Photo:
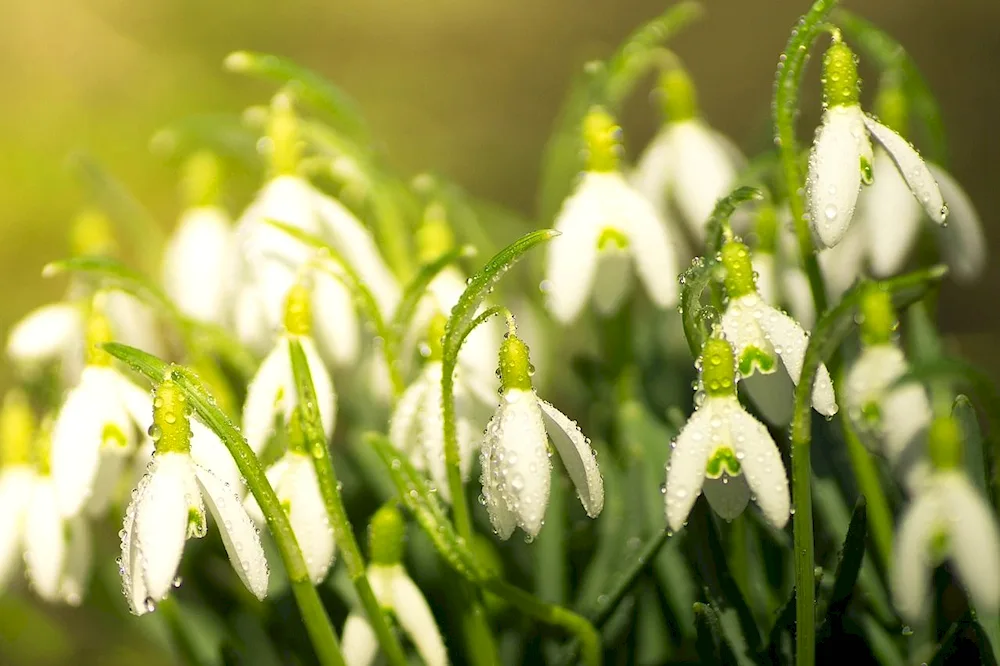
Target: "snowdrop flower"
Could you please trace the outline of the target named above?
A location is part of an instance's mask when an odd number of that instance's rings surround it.
[[[790,385],[784,377],[790,378],[792,383],[798,382],[808,341],[808,334],[797,321],[764,301],[757,289],[749,249],[740,240],[730,239],[725,242],[721,252],[725,275],[724,282],[728,300],[721,322],[727,339],[734,345],[738,359],[739,373],[747,388],[750,396],[767,419],[775,423],[786,423],[791,415],[792,403]],[[813,408],[825,416],[833,416],[837,410],[832,381],[825,366],[821,364],[816,377],[812,396]],[[785,372],[779,372],[779,365],[784,366]]]
[[[441,498],[451,502],[445,460],[442,403],[442,357],[441,342],[444,334],[445,318],[439,314],[432,321],[428,334],[429,358],[419,376],[405,391],[395,407],[389,426],[389,439],[396,448],[406,454],[416,469],[428,473]],[[479,382],[477,370],[466,370],[459,352],[459,364],[455,374],[455,413],[462,479],[466,481],[471,470],[474,449],[481,436],[479,423],[486,420],[489,407],[495,403],[495,391]]]
[[[0,414],[0,484],[0,505],[3,509],[0,513],[0,590],[4,587],[18,569],[18,565],[24,546],[25,515],[29,509],[35,478],[31,447],[35,433],[34,417],[25,395],[18,391],[11,391],[5,396]]]
[[[976,610],[981,613],[996,613],[1000,605],[1000,532],[990,506],[958,468],[961,460],[961,427],[948,416],[934,421],[929,437],[931,457],[935,470],[925,481],[912,500],[901,519],[897,530],[891,581],[896,608],[905,621],[916,622],[926,618],[929,612],[930,582],[933,569],[946,559],[950,559]]]
[[[177,227],[165,248],[162,271],[164,290],[183,313],[197,320],[223,325],[228,322],[233,255],[233,234],[228,214],[217,202],[220,176],[218,159],[209,152],[199,152],[187,161],[184,177],[184,188],[189,207],[182,215]]]
[[[667,199],[675,203],[695,239],[700,243],[704,241],[706,223],[719,199],[731,191],[738,171],[746,160],[731,141],[710,127],[699,115],[694,85],[682,67],[673,67],[661,74],[660,87],[667,121],[640,157],[630,177],[632,184],[665,216]]]
[[[431,609],[420,590],[408,575],[401,563],[405,525],[399,511],[391,506],[385,506],[375,513],[369,526],[370,555],[371,561],[366,573],[377,601],[382,608],[391,613],[414,646],[423,663],[429,666],[443,666],[449,663],[445,646]],[[379,644],[374,631],[363,613],[354,610],[348,615],[342,635],[342,649],[346,663],[352,666],[370,666],[377,655]]]
[[[665,505],[667,522],[672,530],[679,530],[684,524],[699,494],[704,493],[714,511],[728,521],[741,514],[752,496],[770,523],[780,530],[791,515],[788,482],[780,454],[766,427],[744,410],[737,397],[734,352],[730,343],[715,334],[705,342],[700,360],[700,391],[704,392],[700,403],[696,400],[696,410],[673,443],[666,473]]]
[[[665,308],[675,305],[678,295],[676,258],[664,223],[648,200],[631,187],[618,170],[618,155],[620,151],[620,129],[606,111],[595,107],[585,118],[583,131],[588,150],[588,165],[574,191],[563,204],[554,225],[561,235],[549,243],[546,266],[547,304],[554,317],[565,325],[576,320],[590,296],[601,315],[610,315],[617,311],[631,287],[632,261],[651,299],[658,307]]]
[[[184,394],[169,377],[157,387],[153,405],[153,438],[157,448],[147,473],[139,483],[126,510],[121,537],[121,556],[119,563],[123,592],[133,613],[140,615],[150,611],[178,585],[177,572],[186,539],[203,537],[207,530],[206,506],[213,516],[234,569],[248,589],[260,600],[266,596],[269,571],[257,530],[232,488],[208,470],[194,462],[190,452],[189,410]]]
[[[927,464],[922,455],[927,431],[932,419],[931,407],[923,386],[917,383],[895,386],[896,382],[907,372],[908,366],[905,356],[893,338],[896,321],[889,294],[874,285],[865,294],[861,303],[861,321],[862,351],[846,377],[844,400],[848,416],[859,435],[870,447],[886,456],[892,466],[911,489],[919,485],[928,472]]]
[[[280,327],[284,295],[301,276],[301,272],[316,261],[315,250],[269,224],[268,220],[280,221],[328,241],[353,268],[372,293],[384,315],[390,316],[400,296],[399,286],[380,254],[372,235],[352,213],[340,203],[319,191],[296,173],[299,147],[295,118],[286,95],[277,95],[273,106],[269,138],[274,176],[263,188],[238,221],[236,235],[243,261],[237,270],[240,287],[236,300],[235,322],[238,334],[245,343],[259,350],[268,349]],[[336,364],[348,364],[356,361],[359,351],[358,319],[351,295],[343,284],[324,269],[312,269],[311,273],[316,293],[315,327],[320,346]]]
[[[604,501],[604,488],[595,453],[577,424],[547,402],[539,398],[532,387],[528,347],[511,331],[500,348],[501,402],[487,425],[481,452],[483,498],[494,529],[501,539],[509,538],[517,526],[532,540],[541,529],[549,498],[551,467],[547,445],[547,431],[571,479],[587,514],[593,518],[600,514]]]
[[[135,448],[137,431],[148,425],[151,396],[128,379],[113,365],[113,358],[97,346],[112,339],[108,319],[95,309],[88,318],[87,343],[88,360],[77,385],[69,391],[56,417],[52,434],[51,469],[62,516],[73,516],[85,508],[94,515],[104,512],[113,494],[127,457]]]
[[[287,424],[297,404],[297,394],[291,363],[289,341],[294,338],[299,341],[305,354],[315,388],[319,412],[327,439],[332,435],[336,416],[336,395],[331,377],[317,351],[311,335],[312,321],[311,297],[305,284],[297,283],[287,293],[284,306],[284,331],[248,386],[242,417],[243,434],[252,450],[259,456],[275,429],[275,418],[280,415]]]
[[[823,66],[825,112],[810,154],[807,184],[808,212],[813,231],[823,246],[832,248],[842,239],[851,222],[862,183],[871,184],[873,153],[869,135],[882,146],[895,165],[910,191],[934,222],[944,224],[948,209],[933,175],[913,147],[897,133],[864,113],[859,106],[860,87],[854,54],[836,33],[832,46],[825,53]],[[880,224],[889,224],[890,220],[880,220]]]
[[[335,552],[334,534],[319,486],[312,457],[308,453],[307,446],[301,426],[300,410],[296,409],[293,413],[289,427],[289,447],[286,453],[266,471],[266,475],[289,519],[294,534],[305,559],[311,580],[318,585],[325,579],[334,560]],[[253,495],[247,497],[245,504],[247,512],[259,526],[265,526],[266,519]]]

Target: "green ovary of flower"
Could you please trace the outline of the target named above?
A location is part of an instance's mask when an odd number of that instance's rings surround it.
[[[741,465],[734,451],[727,446],[716,448],[706,465],[705,472],[706,477],[714,479],[720,478],[724,472],[731,477],[741,475]]]
[[[166,379],[156,387],[153,404],[153,423],[149,433],[153,441],[157,453],[189,453],[191,434],[187,398],[179,387],[170,379]]]
[[[398,564],[402,556],[406,526],[402,514],[393,504],[386,504],[374,514],[369,525],[369,544],[370,556],[373,564],[387,566]]]
[[[619,155],[621,151],[621,129],[611,114],[601,107],[593,107],[586,116],[583,122],[583,139],[586,151],[586,170],[592,172],[612,172],[617,170],[619,162]]]
[[[723,246],[721,252],[721,260],[725,270],[724,283],[727,294],[732,299],[739,298],[756,292],[756,283],[749,248],[743,243],[737,240],[729,240]]]
[[[717,397],[732,396],[735,392],[734,354],[731,346],[725,339],[713,337],[706,341],[702,351],[701,362],[701,372],[703,388],[709,396]]]
[[[850,106],[859,104],[860,85],[854,53],[847,45],[840,41],[839,36],[825,53],[823,65],[823,84],[824,102],[828,107],[841,106]]]
[[[284,325],[287,332],[291,335],[310,335],[312,322],[311,298],[308,287],[299,282],[289,290],[285,300],[284,315]]]
[[[663,111],[668,122],[679,122],[689,120],[698,116],[698,108],[696,91],[690,77],[682,67],[673,67],[662,73],[659,80],[659,90],[663,97]]]
[[[501,346],[499,356],[499,365],[501,380],[501,388],[505,392],[515,389],[529,391],[533,390],[530,377],[532,370],[527,345],[516,336],[511,334],[506,337]]]

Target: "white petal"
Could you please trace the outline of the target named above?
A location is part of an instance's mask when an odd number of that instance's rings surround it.
[[[151,392],[143,389],[115,370],[107,370],[104,372],[107,382],[114,387],[115,393],[123,408],[135,424],[143,433],[147,432],[152,424],[153,400]]]
[[[40,597],[50,602],[58,601],[60,582],[66,561],[66,543],[63,530],[63,519],[60,514],[52,481],[47,477],[39,479],[35,484],[31,502],[25,520],[25,564],[33,587]]]
[[[192,418],[190,423],[191,429],[191,457],[199,465],[208,469],[221,480],[230,486],[234,493],[242,495],[244,488],[244,482],[235,461],[227,448],[213,431],[199,421]]]
[[[197,320],[222,324],[226,322],[229,303],[227,299],[232,269],[230,265],[233,242],[233,235],[228,216],[224,210],[216,206],[190,208],[184,212],[164,251],[163,268],[163,288],[181,311]]]
[[[929,598],[929,584],[933,565],[929,548],[931,538],[937,529],[941,509],[939,497],[934,493],[919,494],[910,504],[900,520],[894,546],[894,559],[891,575],[892,588],[895,605],[901,616],[908,621],[917,621],[925,617]]]
[[[402,568],[400,565],[392,579],[392,606],[397,620],[412,642],[424,663],[428,666],[445,666],[448,662],[447,652],[432,612],[422,593]]]
[[[417,457],[421,458],[420,465],[426,468],[433,483],[441,497],[447,502],[451,500],[444,449],[444,421],[442,407],[442,389],[441,385],[442,369],[440,362],[432,362],[427,365],[422,376],[426,387],[417,417],[418,435],[418,448]],[[468,457],[462,458],[463,450],[461,436],[466,433],[458,433],[459,439],[460,469],[468,473]],[[458,407],[456,395],[456,412]]]
[[[267,469],[265,475],[272,489],[277,489],[281,484],[282,479],[289,467],[288,456],[283,456]],[[244,509],[256,525],[263,527],[266,525],[266,519],[256,499],[252,493],[248,493],[244,501]]]
[[[867,234],[872,273],[877,277],[892,276],[900,271],[912,249],[919,233],[922,216],[922,210],[885,150],[878,146],[874,152],[874,183],[862,193],[859,201],[858,216],[863,223]]]
[[[732,439],[737,457],[742,467],[742,473],[752,493],[756,497],[755,501],[771,524],[780,530],[787,523],[790,513],[790,501],[788,481],[781,457],[776,445],[766,427],[747,413],[736,402],[728,413]]]
[[[123,527],[119,534],[121,539],[120,546],[119,571],[122,581],[122,591],[129,605],[130,610],[133,614],[140,615],[153,610],[146,602],[148,595],[141,567],[142,559],[138,552],[136,529],[136,514],[139,503],[139,499],[143,497],[152,477],[150,473],[146,473],[140,480],[127,507],[123,522]]]
[[[824,246],[833,247],[841,240],[849,225],[854,212],[861,184],[861,157],[871,151],[860,107],[855,106],[834,106],[826,110],[810,154],[807,184],[807,193],[810,222],[814,232]]]
[[[604,489],[603,478],[598,467],[595,453],[591,447],[588,438],[583,434],[578,425],[549,403],[539,399],[539,406],[547,421],[547,431],[577,491],[579,497],[590,518],[596,518],[604,507]]]
[[[679,530],[685,523],[694,503],[701,492],[705,476],[705,468],[712,449],[712,438],[717,429],[713,426],[714,412],[714,399],[710,397],[690,417],[673,444],[666,472],[665,510],[668,524],[672,530]]]
[[[110,321],[117,340],[157,356],[165,356],[164,342],[158,326],[158,317],[153,308],[129,293],[121,291],[104,292],[104,309]]]
[[[314,388],[321,420],[327,440],[331,437],[334,430],[336,414],[336,395],[331,375],[322,360],[311,337],[302,336],[299,340],[306,358]],[[286,403],[286,420],[290,416],[292,407],[298,403],[296,399],[289,404]],[[296,396],[295,386],[292,382],[289,387],[293,400]],[[289,362],[289,374],[291,375],[290,360]]]
[[[940,229],[941,249],[945,260],[958,281],[967,282],[975,280],[982,274],[987,261],[988,247],[983,230],[983,224],[971,200],[959,184],[944,170],[933,164],[927,164],[939,186],[949,209],[948,224]]]
[[[949,473],[941,480],[943,493],[947,492],[945,517],[948,521],[951,546],[951,556],[960,577],[977,611],[981,613],[996,613],[1000,605],[1000,535],[993,512],[984,499],[961,473]]]
[[[656,209],[662,213],[666,207],[667,189],[675,162],[674,157],[672,136],[668,128],[664,128],[653,139],[643,151],[629,177],[629,181],[633,187],[652,203]]]
[[[864,122],[869,132],[888,152],[910,190],[930,217],[939,224],[944,224],[948,211],[937,183],[924,161],[910,143],[894,131],[867,115],[863,115]]]
[[[424,406],[424,397],[430,387],[426,379],[426,369],[404,392],[394,408],[389,424],[389,438],[394,447],[402,453],[406,454],[417,469],[424,469],[424,461],[422,453],[419,449],[419,420],[420,413]]]
[[[60,599],[71,606],[78,606],[82,601],[86,591],[92,567],[92,538],[89,524],[81,515],[66,520],[66,557],[60,582],[59,595]]]
[[[722,316],[721,323],[726,339],[733,345],[738,367],[743,378],[759,373],[770,374],[777,370],[777,360],[774,348],[770,339],[761,328],[761,319],[774,309],[765,303],[759,295],[751,294],[731,300]]]
[[[187,537],[190,508],[195,501],[190,495],[193,464],[189,456],[177,453],[155,454],[150,479],[138,501],[135,520],[135,536],[142,575],[148,595],[154,602],[163,599],[171,591]]]
[[[31,468],[23,465],[10,465],[0,469],[0,507],[4,507],[0,514],[0,591],[6,585],[17,568],[22,550],[22,541],[24,529],[24,518],[30,504],[35,475]]]
[[[720,477],[715,479],[706,477],[702,489],[704,495],[714,512],[727,521],[731,521],[738,517],[745,509],[750,499],[750,489],[745,478],[741,475],[730,477],[726,472]]]
[[[601,217],[601,205],[598,199],[603,190],[593,183],[600,183],[598,174],[585,174],[573,194],[565,200],[553,226],[561,235],[548,242],[545,278],[547,286],[546,303],[554,317],[564,325],[574,321],[587,301],[597,271],[598,255],[598,242],[604,221]]]
[[[672,124],[668,130],[672,139],[676,166],[672,172],[672,184],[671,193],[692,232],[699,241],[704,241],[705,226],[718,199],[728,194],[737,175],[727,148],[718,141],[711,130],[701,120],[691,120]]]
[[[799,323],[784,313],[765,305],[766,310],[760,318],[760,325],[776,351],[793,381],[797,384],[802,371],[803,362],[808,340],[808,336]],[[812,395],[812,402],[815,410],[826,416],[835,415],[838,409],[830,376],[826,366],[821,364],[817,370]]]
[[[815,324],[816,316],[811,290],[807,277],[804,271],[797,267],[786,267],[781,274],[782,290],[785,302],[791,312],[802,324],[805,329],[811,330]],[[838,247],[844,245],[843,241]]]
[[[74,349],[83,335],[82,316],[78,307],[68,303],[56,303],[43,306],[32,311],[12,327],[7,337],[7,355],[13,362],[29,366],[45,363],[59,359],[69,350]]]
[[[312,581],[317,585],[324,580],[333,562],[335,551],[334,534],[320,490],[312,460],[301,454],[289,453],[284,457],[288,462],[287,468],[275,490],[289,514],[291,525],[303,554]]]
[[[195,474],[205,502],[215,519],[232,565],[245,585],[259,599],[266,597],[269,572],[268,566],[257,529],[243,508],[239,499],[227,485],[205,468],[195,465]]]
[[[836,246],[831,248],[820,250],[817,256],[826,284],[828,296],[831,302],[839,301],[844,292],[855,283],[862,274],[862,269],[868,249],[865,229],[860,225],[852,225]]]
[[[660,308],[673,307],[677,302],[679,290],[677,278],[679,271],[677,265],[677,250],[674,246],[675,239],[668,236],[668,227],[664,220],[656,213],[649,203],[632,190],[628,190],[618,205],[627,223],[626,229],[629,240],[629,249],[634,258],[638,275],[651,301]]]
[[[494,492],[493,486],[501,480],[501,467],[498,461],[494,459],[493,452],[498,446],[498,438],[502,416],[502,409],[498,409],[487,425],[485,431],[485,438],[481,447],[480,456],[482,495],[494,530],[501,539],[506,540],[511,536],[517,524],[517,518],[514,512],[509,506],[499,491]]]
[[[358,318],[350,292],[340,281],[325,271],[319,270],[313,273],[313,285],[312,292],[314,337],[323,357],[340,366],[353,365],[359,357],[361,343]]]
[[[593,299],[594,305],[599,314],[605,317],[612,315],[618,311],[631,289],[632,277],[631,257],[628,250],[615,247],[606,247],[598,251],[598,264],[593,286]]]
[[[765,252],[758,249],[752,253],[752,264],[756,277],[757,291],[765,302],[774,306],[781,306],[780,299],[775,256],[770,252]]]
[[[288,341],[283,335],[258,368],[257,372],[248,385],[242,415],[242,431],[251,449],[259,456],[273,432],[276,415],[283,410],[283,403],[291,398],[287,395],[289,389],[295,390],[292,385]]]
[[[541,528],[549,497],[551,468],[546,445],[546,435],[537,398],[533,392],[514,389],[505,393],[498,411],[487,427],[483,455],[489,457],[488,463],[484,463],[484,495],[494,526],[503,539],[506,525],[504,514],[495,510],[500,504],[515,515],[518,525],[533,539]]]
[[[362,613],[352,612],[348,616],[343,629],[341,640],[341,649],[347,666],[370,666],[374,661],[379,649],[379,643],[374,631]]]
[[[107,511],[112,502],[121,494],[120,481],[126,465],[128,450],[115,443],[101,446],[98,465],[91,492],[84,506],[85,512],[88,516],[96,518],[102,517]]]

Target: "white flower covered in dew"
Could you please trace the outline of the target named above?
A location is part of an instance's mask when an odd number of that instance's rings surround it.
[[[310,577],[314,584],[319,584],[325,579],[334,560],[335,552],[334,534],[319,486],[313,459],[310,455],[301,425],[301,412],[297,408],[293,413],[288,429],[289,445],[287,452],[267,470],[266,475],[288,517],[297,542],[303,554]],[[264,527],[266,519],[253,495],[247,497],[245,504],[248,513],[259,526]]]
[[[315,334],[320,350],[335,364],[352,364],[357,360],[360,350],[359,324],[352,297],[343,282],[329,273],[339,270],[331,260],[318,256],[314,249],[269,224],[268,220],[278,221],[324,239],[336,248],[370,290],[384,316],[390,317],[400,297],[399,285],[381,256],[371,233],[350,211],[337,201],[321,192],[296,173],[300,147],[296,120],[286,96],[278,94],[273,105],[269,134],[273,176],[237,222],[237,242],[242,260],[237,272],[238,289],[234,318],[238,335],[247,344],[261,351],[269,349],[281,324],[284,296],[306,269],[310,273],[316,295],[314,318]]]
[[[765,302],[758,292],[749,249],[739,240],[731,239],[724,242],[721,254],[725,273],[724,282],[728,300],[721,322],[726,337],[735,348],[740,378],[745,383],[750,397],[768,420],[777,424],[787,423],[791,416],[792,406],[791,383],[797,384],[801,373],[809,335],[795,319]],[[820,364],[813,387],[812,403],[815,410],[828,417],[834,415],[838,409],[829,372],[824,365]]]
[[[188,159],[182,181],[187,207],[164,251],[162,270],[164,290],[184,314],[200,321],[224,325],[229,323],[234,253],[234,235],[228,213],[218,203],[219,194],[220,166],[217,158],[209,152],[199,152]]]
[[[988,502],[973,486],[960,468],[962,451],[961,428],[952,418],[944,417],[935,420],[930,429],[929,450],[934,470],[921,485],[900,520],[893,549],[894,560],[891,572],[891,584],[896,607],[903,619],[912,623],[928,619],[930,611],[931,579],[934,567],[949,559],[957,576],[963,584],[976,611],[980,613],[996,613],[1000,607],[1000,531]]]
[[[669,529],[678,530],[684,525],[699,494],[703,493],[716,513],[727,521],[741,515],[752,496],[771,525],[782,529],[790,516],[790,498],[787,478],[780,454],[766,427],[744,410],[737,397],[734,352],[730,342],[713,334],[705,343],[700,360],[700,389],[705,396],[674,441],[666,472],[665,507]]]
[[[664,222],[648,200],[630,185],[618,170],[620,131],[613,118],[603,109],[595,108],[584,118],[583,129],[587,152],[587,167],[572,194],[565,200],[553,227],[562,234],[549,243],[545,273],[548,307],[556,319],[567,325],[577,319],[590,297],[600,314],[609,315],[616,312],[631,288],[633,264],[652,302],[662,309],[675,305],[678,293],[676,258]]]
[[[45,601],[78,605],[82,602],[91,568],[90,526],[82,516],[66,519],[60,514],[49,466],[49,430],[46,425],[36,434],[32,412],[25,397],[18,391],[6,395],[0,417],[0,503],[5,508],[0,516],[0,591],[14,577],[23,553],[26,573],[32,589]]]
[[[369,524],[370,563],[366,573],[377,601],[382,608],[391,613],[416,650],[421,660],[428,666],[442,666],[449,663],[446,648],[430,607],[420,590],[408,575],[401,562],[405,532],[405,524],[399,511],[389,504],[378,510]],[[352,666],[370,666],[378,655],[379,643],[373,629],[362,612],[354,611],[348,615],[341,638],[341,647],[346,663]]]
[[[551,441],[570,477],[587,514],[593,518],[600,514],[604,503],[604,487],[594,451],[576,423],[550,404],[537,396],[532,386],[528,347],[515,334],[509,333],[500,348],[501,402],[487,425],[480,455],[482,474],[483,499],[495,531],[504,540],[519,526],[532,540],[541,529],[549,498],[551,470],[546,433],[551,437]]]
[[[897,320],[888,293],[873,285],[865,293],[861,303],[861,325],[862,351],[846,375],[844,401],[848,416],[857,433],[869,447],[885,456],[896,473],[911,490],[920,484],[928,472],[927,463],[923,455],[927,431],[932,419],[931,406],[923,386],[916,382],[894,386],[908,370],[906,357],[893,338]]]
[[[427,338],[429,357],[419,376],[406,390],[396,405],[389,423],[389,439],[394,446],[406,455],[415,468],[428,474],[441,497],[450,502],[450,491],[445,460],[444,425],[442,406],[442,341],[446,319],[439,313],[432,321],[428,329]],[[478,380],[477,371],[465,368],[460,352],[454,381],[456,426],[462,479],[467,480],[470,473],[475,449],[481,438],[480,424],[489,417],[487,410],[495,404],[495,392],[483,388]]]
[[[641,155],[630,177],[632,183],[665,217],[668,201],[674,202],[695,239],[700,243],[704,241],[705,227],[717,201],[731,191],[738,171],[745,160],[736,147],[725,137],[710,127],[699,115],[694,86],[687,73],[681,67],[672,67],[661,75],[659,92],[663,98],[666,123]]]
[[[126,510],[121,537],[121,556],[119,563],[123,591],[133,613],[140,615],[150,611],[180,583],[177,573],[186,539],[203,537],[207,531],[206,507],[213,515],[232,565],[247,588],[259,599],[266,597],[269,572],[257,529],[233,489],[210,471],[195,462],[190,451],[190,409],[183,393],[171,379],[167,378],[155,389],[152,434],[156,447],[156,451],[145,475],[138,485]]]
[[[113,358],[97,346],[112,339],[108,319],[95,309],[88,318],[86,339],[88,360],[77,385],[70,389],[56,417],[52,432],[51,473],[56,485],[59,508],[63,516],[73,516],[85,508],[94,515],[104,511],[112,497],[128,456],[136,448],[137,432],[148,427],[151,396],[124,376],[114,365]]]
[[[276,428],[276,417],[281,417],[287,424],[297,404],[297,392],[291,365],[289,341],[294,337],[300,342],[308,364],[316,393],[317,404],[326,437],[332,436],[336,415],[336,396],[331,376],[321,359],[311,336],[313,313],[309,288],[297,282],[287,293],[284,304],[284,330],[274,347],[264,360],[248,386],[242,417],[242,430],[251,449],[259,456]]]
[[[886,151],[911,192],[933,221],[943,225],[949,212],[935,178],[917,152],[903,137],[862,111],[859,102],[860,89],[855,56],[849,47],[840,41],[839,32],[823,58],[825,112],[810,153],[807,183],[808,215],[815,235],[823,246],[832,247],[839,243],[851,223],[862,183],[871,185],[873,152],[869,136],[873,137]],[[896,210],[891,217],[878,221],[885,225],[895,224]]]

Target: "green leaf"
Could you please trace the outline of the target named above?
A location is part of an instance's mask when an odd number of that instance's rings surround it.
[[[883,72],[898,72],[902,77],[902,82],[907,98],[915,111],[914,115],[922,120],[928,155],[934,161],[945,166],[948,156],[946,134],[940,108],[927,82],[914,61],[898,41],[872,23],[844,9],[837,9],[833,17],[835,22],[851,40],[857,42],[868,57],[872,58]]]
[[[964,395],[958,395],[955,399],[952,409],[952,417],[957,421],[961,428],[964,436],[964,460],[967,473],[972,482],[985,496],[989,496],[989,480],[988,467],[984,437],[978,419],[975,408],[968,397]]]
[[[867,644],[881,666],[905,666],[906,662],[893,636],[889,634],[879,621],[870,615],[864,615],[861,621],[862,630],[867,640]]]
[[[707,260],[696,256],[689,268],[680,276],[681,290],[679,310],[682,316],[682,325],[689,348],[694,358],[699,358],[705,340],[711,332],[711,324],[718,319],[719,314],[714,308],[702,306],[701,299],[703,292],[713,281],[720,278],[721,263],[711,258]]]
[[[326,115],[338,128],[349,136],[365,140],[370,134],[357,103],[346,93],[319,74],[288,59],[270,54],[247,51],[236,51],[226,57],[225,66],[228,70],[281,84],[297,98],[305,102],[314,109]]]
[[[706,224],[706,247],[705,256],[712,257],[721,249],[724,238],[724,229],[728,226],[728,222],[737,207],[741,204],[749,202],[758,202],[764,199],[763,192],[757,188],[746,186],[740,186],[726,196],[718,200]]]
[[[429,489],[426,481],[407,459],[396,450],[384,435],[369,432],[365,438],[366,444],[374,448],[385,465],[403,503],[434,544],[439,553],[452,568],[471,582],[478,583],[488,579],[492,574],[484,570],[466,544],[458,535],[437,498]]]
[[[865,498],[861,496],[856,503],[841,551],[836,571],[833,588],[827,603],[826,617],[824,623],[829,626],[836,622],[840,622],[853,593],[865,555],[865,542],[867,534],[867,515]],[[821,627],[819,634],[822,636],[823,628]]]
[[[659,552],[667,541],[669,536],[668,530],[664,527],[658,532],[651,536],[638,551],[623,559],[617,560],[616,565],[619,569],[619,573],[609,581],[609,586],[606,591],[597,597],[597,602],[585,615],[598,627],[606,621],[622,598],[629,592],[647,568],[651,566]]]

